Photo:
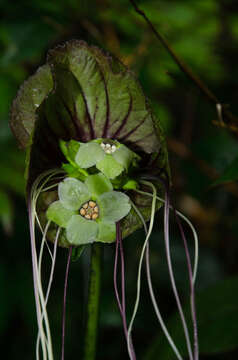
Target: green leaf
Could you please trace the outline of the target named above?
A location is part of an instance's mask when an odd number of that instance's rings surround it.
[[[234,349],[238,346],[238,339],[237,335],[238,331],[238,304],[237,300],[238,294],[238,277],[233,277],[225,280],[203,291],[196,296],[196,303],[198,322],[198,331],[200,352],[206,354],[212,354],[225,352]],[[171,360],[176,359],[163,334],[160,333],[150,348],[144,359],[147,360],[158,358],[165,360]],[[187,355],[183,332],[180,321],[177,314],[169,320],[168,325],[169,328],[174,341],[182,355],[183,356]],[[190,306],[189,302],[184,306],[185,314],[187,319],[190,319]],[[189,324],[189,331],[192,333],[191,321]]]
[[[82,204],[90,199],[91,195],[88,190],[84,183],[74,178],[67,178],[63,180],[65,181],[59,183],[58,190],[59,198],[62,203],[62,205],[66,208],[70,210],[79,210],[79,209]]]
[[[101,173],[97,174],[88,176],[85,181],[85,185],[87,186],[89,191],[92,195],[92,198],[95,199],[100,195],[106,192],[114,190],[113,189],[111,182]]]
[[[126,190],[130,190],[137,189],[138,187],[138,182],[132,179],[130,179],[123,185],[123,189]]]
[[[100,210],[100,220],[102,217],[103,221],[116,222],[120,220],[126,216],[129,212],[131,208],[131,207],[128,196],[121,192],[114,191],[110,191],[103,194],[98,198],[98,202]]]
[[[76,246],[91,243],[95,241],[98,233],[98,223],[92,220],[87,220],[82,217],[83,216],[77,215],[73,215],[69,221],[67,225],[66,232],[67,238],[70,244]]]
[[[123,166],[116,161],[112,155],[105,154],[103,159],[96,164],[97,169],[107,176],[109,179],[113,179],[120,175],[123,171],[124,170]]]
[[[61,227],[66,228],[68,222],[73,215],[77,213],[76,212],[72,210],[70,210],[64,207],[61,201],[56,201],[52,203],[47,210],[46,214],[47,218],[55,223]]]
[[[218,185],[229,182],[237,181],[238,179],[238,157],[231,162],[224,171],[223,174],[211,185]]]

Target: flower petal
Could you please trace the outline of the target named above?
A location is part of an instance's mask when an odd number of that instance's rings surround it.
[[[113,189],[113,187],[111,183],[107,177],[105,177],[102,173],[98,173],[100,174],[91,175],[86,178],[85,183],[88,188],[88,189],[92,195],[92,198],[96,198],[100,195],[105,192],[112,191]]]
[[[90,143],[81,144],[81,145],[77,153],[75,159],[75,163],[82,168],[88,168],[94,166],[96,163],[104,158],[105,154],[103,150],[99,144],[95,142],[88,142]]]
[[[95,241],[97,237],[98,231],[98,223],[94,221],[84,219],[82,216],[78,215],[73,215],[69,221],[66,228],[66,234],[68,241],[73,245],[77,245],[75,246],[91,243]]]
[[[117,162],[122,165],[124,169],[128,170],[129,166],[132,161],[134,156],[133,152],[128,149],[125,145],[121,144],[119,148],[117,148],[117,149],[112,155]]]
[[[110,221],[114,222],[118,221],[124,217],[128,214],[131,208],[131,207],[128,196],[121,192],[113,191],[109,192],[107,192],[101,195],[98,199],[99,206],[100,210],[100,218],[104,221]]]
[[[89,200],[91,195],[88,190],[86,185],[80,181],[74,178],[65,178],[64,181],[59,184],[58,189],[59,198],[65,208],[72,210],[78,210],[83,203]]]
[[[97,169],[107,176],[108,178],[113,179],[119,175],[120,175],[123,170],[124,170],[123,166],[116,161],[112,155],[106,154],[103,159],[96,164]]]
[[[65,228],[67,225],[67,224],[70,219],[75,213],[75,211],[71,210],[70,210],[64,207],[61,201],[54,201],[48,208],[46,214],[47,218],[55,223],[61,227]]]
[[[99,227],[99,231],[96,242],[97,241],[105,243],[110,243],[115,241],[116,239],[116,224],[113,222],[103,221],[98,223]]]

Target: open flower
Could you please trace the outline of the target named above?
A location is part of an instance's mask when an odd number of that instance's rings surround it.
[[[74,178],[67,177],[58,185],[58,192],[59,200],[52,203],[47,210],[47,218],[66,230],[66,237],[70,244],[75,246],[95,242],[104,242],[109,243],[115,241],[116,235],[116,227],[115,223],[125,217],[129,212],[131,208],[129,201],[129,197],[122,192],[114,191],[111,182],[101,173],[93,175],[89,175],[86,179],[84,183]]]
[[[128,149],[125,145],[121,144],[117,141],[113,140],[108,140],[98,139],[85,143],[81,143],[75,158],[75,162],[80,168],[85,169],[95,166],[101,172],[109,178],[113,179],[120,175],[124,170],[128,171],[129,166],[131,165],[134,160],[139,158],[137,154]]]

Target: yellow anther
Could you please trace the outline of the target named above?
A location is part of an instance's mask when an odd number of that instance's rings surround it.
[[[94,220],[98,218],[99,214],[99,208],[96,202],[92,200],[91,200],[82,205],[82,206],[79,211],[80,215],[86,219],[90,220]]]
[[[86,210],[83,208],[80,209],[80,214],[83,216],[87,215],[86,214]]]
[[[93,201],[89,201],[89,205],[92,209],[93,208],[96,206],[96,203]]]

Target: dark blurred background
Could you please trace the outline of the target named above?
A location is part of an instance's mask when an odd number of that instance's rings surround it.
[[[238,138],[226,129],[212,124],[217,118],[216,107],[209,103],[179,69],[142,20],[134,11],[128,0],[54,0],[0,0],[0,174],[0,231],[1,241],[0,264],[0,337],[2,353],[6,359],[35,359],[36,321],[33,292],[29,233],[24,195],[24,154],[17,147],[8,125],[10,105],[21,83],[45,61],[47,50],[58,43],[73,38],[82,39],[106,49],[118,57],[137,74],[144,90],[161,122],[167,137],[173,184],[173,203],[192,220],[199,234],[200,246],[200,259],[197,286],[197,297],[201,360],[238,359],[238,234],[238,205],[237,167],[231,166],[227,183],[216,186],[211,186],[231,163],[235,164],[238,151]],[[154,24],[167,38],[172,47],[233,113],[238,116],[237,102],[238,90],[238,2],[234,0],[146,0],[138,2]],[[113,290],[113,270],[114,246],[105,246],[104,258],[103,288],[101,306],[98,359],[105,360],[127,359],[126,345]],[[66,359],[81,359],[89,255],[87,250],[80,260],[71,264],[67,305]],[[163,243],[163,217],[159,213],[151,242],[151,263],[153,279],[161,310],[179,348],[185,347],[168,276]],[[174,356],[160,331],[149,297],[145,275],[142,277],[142,297],[135,325],[134,338],[138,359],[149,360],[155,359],[173,360]],[[49,303],[49,314],[51,322],[56,359],[60,358],[60,346],[63,286],[67,252],[59,248],[55,279]],[[136,274],[139,256],[144,236],[142,231],[138,231],[124,242],[126,261],[127,312],[131,315],[136,293]],[[183,245],[175,224],[171,219],[171,246],[176,279],[186,310],[188,307],[188,280]]]

